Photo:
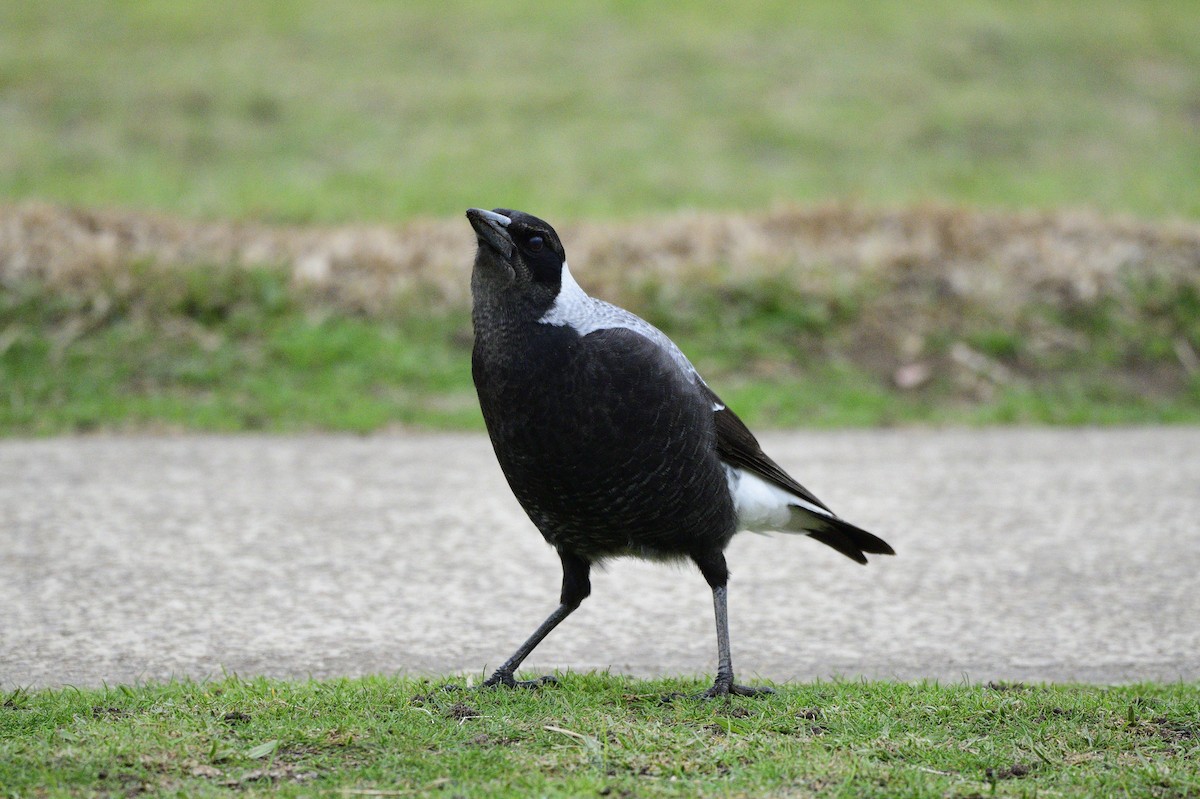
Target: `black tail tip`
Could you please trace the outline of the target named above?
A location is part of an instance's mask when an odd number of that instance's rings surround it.
[[[838,519],[827,520],[825,529],[809,531],[810,536],[860,564],[866,565],[868,561],[865,554],[892,555],[896,554],[893,548],[880,538],[851,524]]]

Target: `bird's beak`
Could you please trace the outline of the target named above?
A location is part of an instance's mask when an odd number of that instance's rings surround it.
[[[477,208],[469,208],[465,214],[475,230],[480,243],[490,247],[499,253],[507,262],[510,258],[514,249],[514,243],[507,229],[512,222],[511,218],[495,212]]]

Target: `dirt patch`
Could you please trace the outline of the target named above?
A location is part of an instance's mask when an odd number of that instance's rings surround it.
[[[446,711],[446,715],[461,722],[470,719],[479,718],[481,715],[478,710],[462,702],[457,702]]]
[[[1159,737],[1174,742],[1197,741],[1200,737],[1200,722],[1188,722],[1177,720],[1172,720],[1166,717],[1160,717],[1153,720]]]
[[[1183,744],[1190,743],[1200,740],[1200,722],[1175,719],[1164,716],[1160,716],[1146,721],[1142,721],[1134,725],[1134,729],[1143,736],[1158,739],[1171,744]]]
[[[226,787],[239,789],[265,787],[282,783],[303,783],[311,781],[319,777],[319,773],[313,770],[290,764],[282,764],[269,768],[255,769],[239,773],[238,775],[224,780],[217,784]]]
[[[990,780],[1004,780],[1024,777],[1029,775],[1032,769],[1029,765],[1017,762],[1005,768],[997,769],[990,768],[986,770],[986,777]]]

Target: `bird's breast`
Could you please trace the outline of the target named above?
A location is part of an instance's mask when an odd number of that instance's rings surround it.
[[[668,359],[652,357],[624,337],[608,342],[602,332],[582,337],[568,327],[545,326],[516,352],[477,351],[472,365],[483,413],[498,461],[516,497],[543,534],[556,546],[594,556],[625,553],[669,557],[696,547],[699,542],[727,541],[733,530],[733,504],[724,470],[716,456],[709,404],[678,380],[679,369]]]

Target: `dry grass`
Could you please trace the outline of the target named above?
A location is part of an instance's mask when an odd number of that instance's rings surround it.
[[[814,208],[791,208],[758,214],[680,213],[629,223],[567,222],[559,226],[576,273],[595,293],[632,303],[647,283],[686,286],[700,280],[715,284],[780,278],[804,291],[827,292],[833,284],[873,283],[901,303],[912,285],[935,285],[944,296],[989,306],[999,314],[1057,295],[1067,302],[1092,302],[1117,290],[1122,278],[1152,276],[1170,281],[1200,282],[1200,222],[1158,223],[1072,212],[1013,214],[929,206],[887,211],[833,205]],[[335,307],[374,314],[392,307],[394,299],[418,292],[451,307],[468,304],[467,277],[475,243],[464,220],[418,220],[399,225],[275,226],[236,221],[204,222],[131,211],[75,209],[33,203],[0,207],[0,282],[29,278],[69,291],[83,289],[141,263],[167,267],[224,264],[283,267],[298,281],[322,289],[318,296]]]

